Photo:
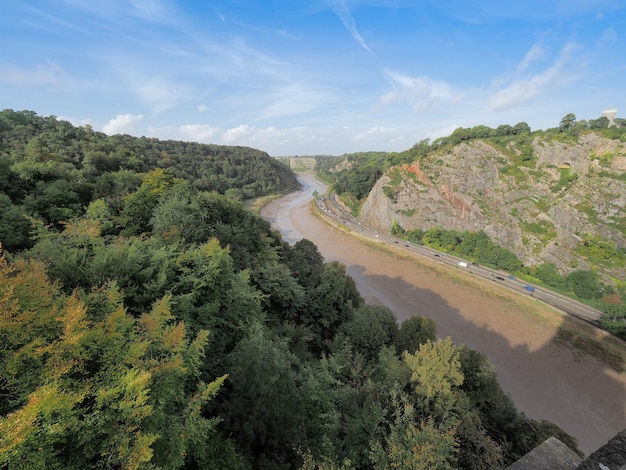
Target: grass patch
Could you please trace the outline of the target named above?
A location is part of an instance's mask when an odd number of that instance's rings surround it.
[[[416,209],[414,208],[406,210],[396,210],[396,213],[407,217],[411,217],[416,213]]]
[[[569,169],[565,168],[559,170],[560,172],[560,179],[555,185],[550,188],[553,193],[557,193],[570,185],[578,179],[578,175],[571,173]]]
[[[578,210],[583,213],[587,216],[589,222],[595,224],[598,222],[598,214],[597,212],[591,205],[583,203],[580,203],[574,206],[577,210]]]
[[[594,357],[617,372],[624,372],[626,363],[626,358],[624,350],[624,346],[618,339],[611,336],[607,333],[605,334],[591,326],[586,327],[575,323],[573,319],[567,318],[563,325],[559,327],[555,339],[556,343],[568,346]]]
[[[546,220],[540,220],[536,222],[520,223],[520,226],[524,232],[532,234],[536,236],[540,239],[545,243],[552,239],[556,238],[556,230],[553,224]]]
[[[598,173],[598,176],[606,178],[610,178],[622,181],[626,181],[626,172],[622,172],[618,173],[614,172],[602,171]]]

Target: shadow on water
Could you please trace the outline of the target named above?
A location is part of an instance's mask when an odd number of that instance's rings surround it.
[[[534,419],[554,422],[577,439],[580,448],[587,455],[599,448],[626,426],[626,373],[619,373],[594,358],[557,341],[560,331],[569,329],[575,320],[552,314],[556,321],[544,321],[530,312],[537,311],[537,304],[526,296],[514,301],[496,288],[474,289],[461,279],[438,274],[436,270],[429,270],[420,263],[383,252],[328,226],[310,213],[309,206],[313,191],[324,193],[327,188],[312,175],[297,175],[303,189],[271,203],[262,213],[290,244],[304,237],[315,243],[327,261],[338,261],[346,265],[348,274],[353,277],[362,296],[370,303],[384,304],[394,312],[399,321],[417,315],[430,317],[437,323],[438,337],[450,337],[458,344],[464,344],[485,354],[495,367],[500,385],[512,398],[519,411]]]
[[[626,427],[626,381],[623,376],[592,357],[556,341],[555,333],[542,335],[541,339],[530,344],[523,342],[529,331],[520,332],[520,341],[515,340],[515,330],[527,328],[532,319],[522,311],[523,307],[512,303],[508,305],[500,300],[492,301],[500,306],[497,312],[490,315],[485,311],[495,308],[470,294],[461,309],[452,305],[442,296],[430,289],[417,287],[400,276],[392,277],[370,273],[362,264],[347,265],[348,274],[353,277],[362,295],[370,303],[383,304],[393,310],[400,322],[412,316],[426,316],[437,322],[437,337],[451,337],[455,343],[465,345],[486,355],[494,366],[501,386],[512,398],[519,411],[534,419],[554,422],[577,439],[580,448],[588,455],[603,445],[611,438]],[[494,314],[504,317],[497,328],[509,327],[506,337],[490,325],[490,318]],[[578,321],[564,317],[558,327],[551,326],[549,331],[556,332],[566,323]],[[464,289],[460,288],[455,303],[463,303]],[[472,320],[472,313],[479,310],[481,320]],[[540,321],[536,319],[533,327],[542,330]]]

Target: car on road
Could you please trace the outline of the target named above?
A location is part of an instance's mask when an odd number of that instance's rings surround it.
[[[516,277],[512,275],[508,275],[507,278],[511,280],[516,280]]]
[[[503,281],[505,280],[504,277],[500,276],[495,276],[495,279],[498,280]]]

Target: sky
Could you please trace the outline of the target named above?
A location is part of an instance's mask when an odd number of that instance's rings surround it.
[[[52,116],[111,135],[123,134],[258,148],[273,156],[335,155],[366,151],[404,151],[423,139],[446,136],[459,127],[527,123],[533,130],[557,127],[562,117],[571,112],[579,119],[597,119],[605,108],[614,107],[626,113],[626,2],[622,0],[211,0],[0,0],[0,109],[29,110],[41,116]]]

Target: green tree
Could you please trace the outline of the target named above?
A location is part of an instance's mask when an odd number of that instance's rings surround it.
[[[315,286],[319,285],[324,268],[324,259],[317,247],[314,243],[307,239],[301,239],[295,243],[292,247],[287,246],[285,249],[285,261],[294,276],[303,287],[309,291]]]
[[[551,263],[542,263],[535,268],[534,275],[540,280],[546,284],[552,287],[559,288],[564,287],[565,283],[565,279],[557,270],[555,265]]]
[[[412,354],[419,349],[422,344],[435,341],[436,335],[436,323],[430,318],[418,316],[414,316],[402,322],[397,335],[396,348],[399,354],[407,351]]]
[[[217,392],[225,376],[208,384],[199,381],[199,367],[207,341],[207,331],[201,332],[192,340],[186,338],[184,325],[173,321],[166,298],[158,302],[151,311],[136,321],[126,314],[115,291],[99,298],[109,302],[101,319],[91,319],[85,304],[77,295],[67,296],[61,293],[58,286],[49,282],[41,263],[19,260],[10,266],[0,267],[0,337],[4,345],[0,358],[0,382],[3,396],[11,397],[0,409],[0,465],[10,468],[180,468],[191,448],[203,443],[214,428],[215,422],[204,417],[206,404]]]
[[[622,303],[617,305],[610,305],[604,308],[604,312],[600,319],[603,328],[615,335],[623,339],[626,339],[626,304]]]
[[[73,218],[80,216],[83,210],[80,196],[76,191],[76,186],[64,179],[58,179],[44,186],[39,195],[32,194],[26,197],[24,201],[24,205],[28,210],[29,214],[43,218],[47,224],[52,224],[59,229],[64,221],[66,222]]]
[[[160,198],[175,182],[174,177],[171,173],[161,169],[156,169],[144,175],[140,188],[126,198],[122,214],[122,218],[125,226],[124,233],[128,235],[138,235],[151,232],[150,220],[154,210],[157,206]]]
[[[260,266],[257,266],[252,272],[252,279],[254,283],[262,293],[262,303],[266,312],[271,313],[272,317],[280,321],[296,321],[305,300],[305,292],[303,287],[299,285],[297,281],[286,266],[277,262],[268,262]]]
[[[456,468],[457,450],[457,444],[454,427],[438,424],[431,418],[420,418],[414,406],[407,397],[400,393],[395,393],[393,400],[393,409],[394,415],[388,436],[382,441],[373,441],[370,453],[370,459],[375,469],[423,470],[451,470]]]
[[[460,127],[455,129],[449,137],[449,140],[452,144],[456,145],[462,142],[470,139],[471,129],[468,129]]]
[[[529,125],[525,122],[520,122],[513,126],[513,134],[518,135],[525,133],[530,133],[531,129]]]
[[[602,288],[598,274],[592,271],[575,270],[568,274],[566,278],[567,283],[578,297],[582,299],[594,299],[600,297],[602,294]]]
[[[403,352],[403,358],[412,371],[411,379],[417,392],[429,402],[432,409],[445,414],[453,407],[457,399],[456,389],[463,383],[463,376],[459,359],[459,352],[449,336],[445,340],[429,341],[420,345],[419,349],[415,353]]]
[[[289,351],[284,341],[272,338],[262,325],[256,325],[248,337],[243,339],[235,348],[228,358],[229,379],[227,383],[230,390],[227,401],[222,404],[220,414],[223,418],[222,427],[227,434],[233,435],[243,450],[254,458],[254,467],[272,469],[281,468],[296,459],[295,449],[302,446],[305,441],[305,421],[304,396],[298,384],[300,380],[297,359]]]
[[[398,331],[398,326],[392,311],[383,306],[377,306],[363,305],[356,310],[353,319],[348,322],[343,324],[340,331],[349,338],[357,351],[365,356],[365,358],[372,361],[377,359],[382,348],[386,346],[392,346],[395,342]]]
[[[559,128],[561,132],[567,132],[573,129],[576,123],[576,118],[575,114],[571,113],[569,113],[562,118],[559,124]]]
[[[31,237],[32,227],[30,222],[25,216],[25,212],[22,207],[14,205],[8,196],[0,192],[0,240],[3,244],[5,249],[9,251],[16,251],[28,248],[33,244]]]
[[[470,130],[470,138],[487,138],[490,136],[492,129],[487,126],[483,125],[479,125],[472,127]]]
[[[390,233],[395,236],[398,235],[402,236],[405,232],[404,228],[398,223],[396,219],[394,219],[391,226]]]
[[[610,123],[609,119],[605,116],[603,116],[597,119],[592,119],[588,121],[588,125],[590,129],[604,129],[608,128]]]
[[[309,328],[313,335],[312,343],[317,352],[325,351],[341,326],[343,324],[353,318],[354,309],[359,308],[363,301],[352,278],[346,274],[346,267],[334,261],[325,265],[320,278],[320,283],[315,287],[300,319],[303,325]]]

